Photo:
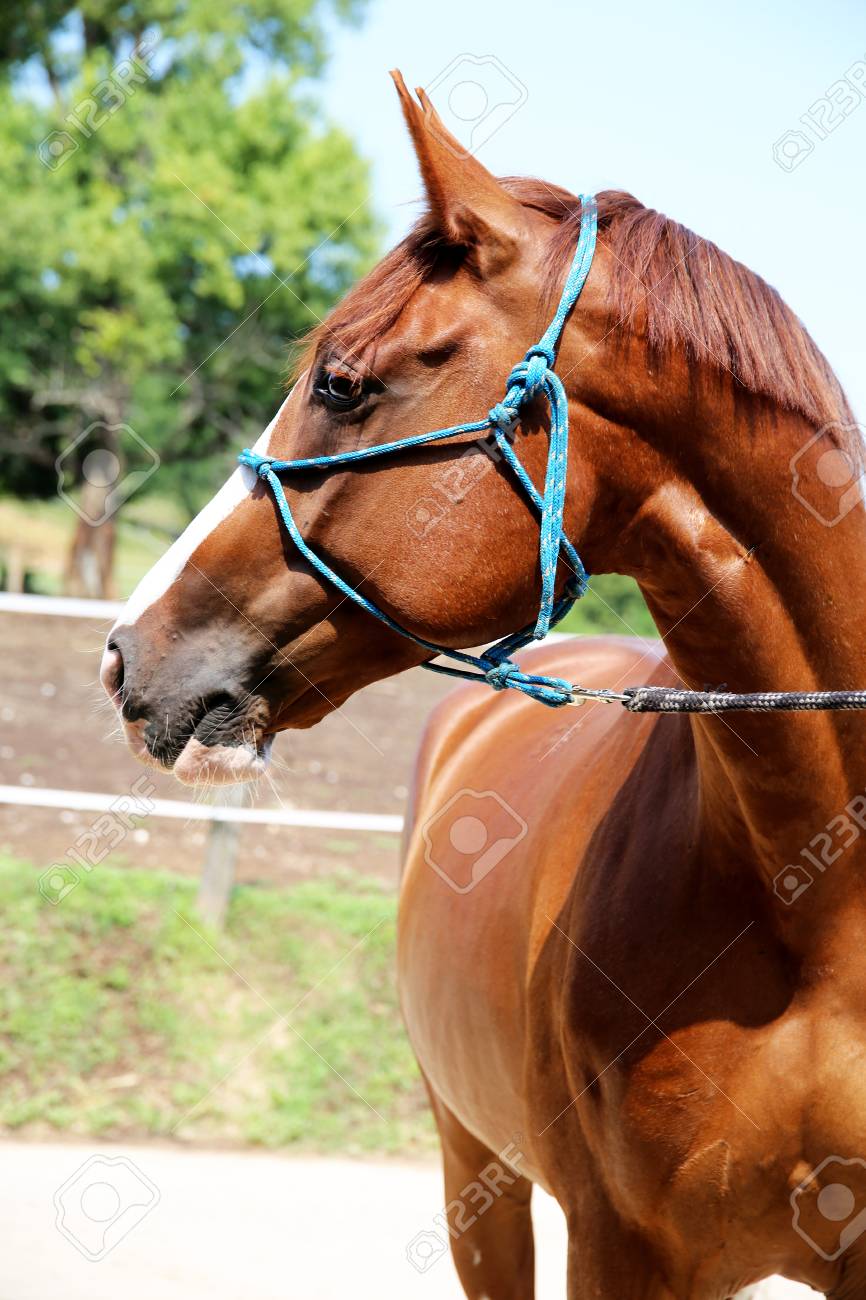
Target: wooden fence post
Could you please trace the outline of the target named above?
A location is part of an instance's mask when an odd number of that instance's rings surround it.
[[[200,917],[212,928],[222,928],[225,918],[234,882],[241,825],[231,821],[212,821],[210,828],[204,864],[197,897],[196,909]],[[241,783],[224,787],[218,800],[221,805],[232,808],[243,806],[246,796],[245,786]]]

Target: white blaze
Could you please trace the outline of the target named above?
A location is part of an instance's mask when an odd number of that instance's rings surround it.
[[[193,553],[250,493],[256,482],[256,472],[248,467],[239,465],[223,486],[140,581],[121,612],[115,627],[134,624],[144,611],[163,595],[177,578]],[[264,432],[252,449],[261,456],[267,453],[271,437],[282,413],[294,392],[293,388]]]

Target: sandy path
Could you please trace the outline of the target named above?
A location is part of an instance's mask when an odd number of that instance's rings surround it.
[[[204,1152],[162,1147],[124,1147],[4,1143],[0,1149],[0,1210],[4,1247],[0,1261],[0,1300],[181,1300],[410,1300],[463,1300],[447,1254],[437,1255],[436,1237],[418,1237],[436,1231],[432,1218],[442,1203],[436,1165]],[[539,1266],[538,1300],[563,1300],[565,1231],[557,1205],[541,1193],[535,1205]],[[156,1200],[149,1212],[132,1209],[118,1227],[130,1229],[99,1262],[90,1262],[58,1229],[53,1197],[94,1155],[99,1159],[62,1195],[64,1226],[95,1254],[102,1249],[120,1198],[125,1202]],[[762,1286],[759,1300],[804,1300],[815,1294],[782,1282]],[[416,1256],[425,1249],[437,1256],[424,1272],[416,1271],[407,1258],[407,1247],[414,1239]]]

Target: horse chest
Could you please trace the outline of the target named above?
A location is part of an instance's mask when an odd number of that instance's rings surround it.
[[[651,1234],[660,1254],[672,1261],[691,1261],[688,1285],[726,1286],[760,1272],[771,1250],[776,1269],[825,1290],[836,1284],[840,1263],[833,1257],[850,1219],[838,1223],[820,1210],[822,1189],[846,1187],[866,1218],[866,1016],[842,1010],[830,985],[794,999],[788,1009],[768,1024],[748,1026],[717,1020],[653,1035],[653,1041],[633,1047],[605,1071],[588,1060],[579,1072],[572,1069],[568,1086],[576,1099],[548,1133],[545,1155],[559,1197],[585,1217],[603,1213]],[[866,1247],[853,1240],[845,1253],[849,1269],[866,1268]],[[575,1037],[570,1046],[575,1059],[593,1054]]]

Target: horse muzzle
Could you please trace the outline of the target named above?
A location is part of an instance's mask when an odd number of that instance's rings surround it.
[[[184,784],[232,784],[256,779],[265,771],[273,738],[267,729],[271,708],[262,695],[244,689],[223,666],[209,666],[206,655],[172,668],[163,655],[155,671],[145,672],[139,663],[133,627],[119,627],[111,633],[100,666],[100,681],[120,716],[127,743],[136,757],[147,765],[169,771]]]

